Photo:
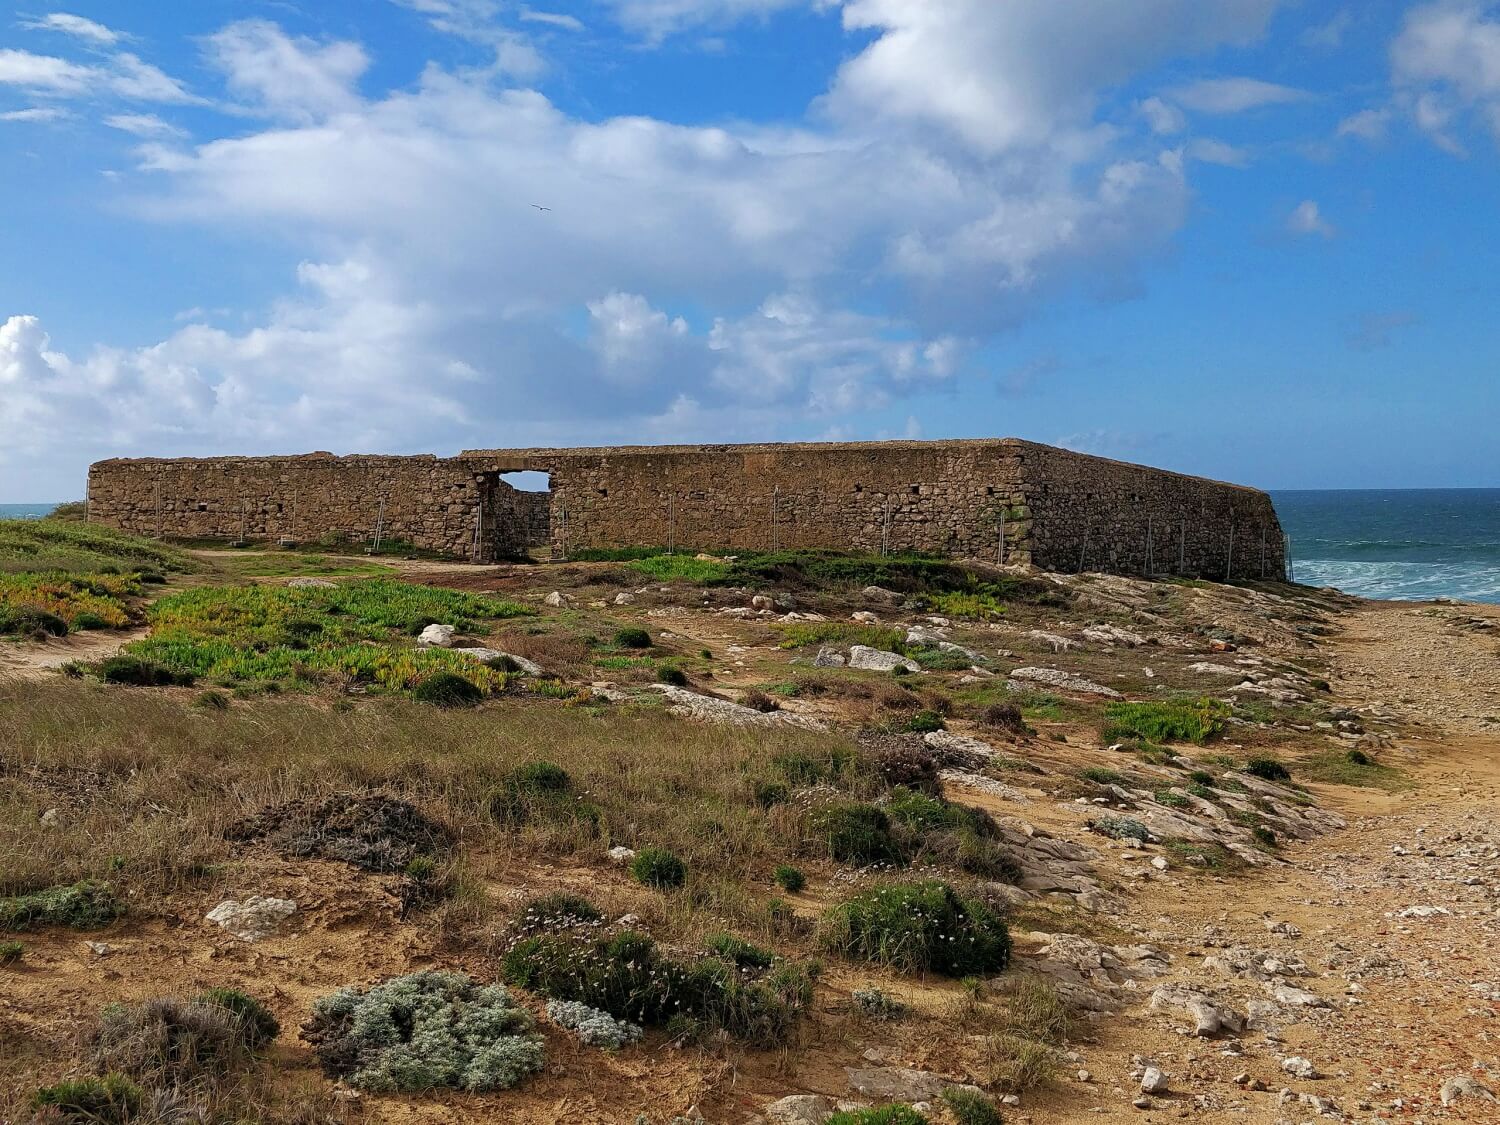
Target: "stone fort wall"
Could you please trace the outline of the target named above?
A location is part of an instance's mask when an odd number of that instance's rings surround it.
[[[1260,491],[1008,439],[968,441],[725,445],[467,451],[455,458],[309,455],[304,457],[116,460],[94,464],[89,475],[90,519],[139,533],[184,538],[316,541],[332,533],[367,542],[375,533],[457,557],[486,562],[547,545],[556,559],[593,547],[665,546],[677,549],[758,550],[817,547],[877,552],[922,551],[1038,565],[1047,569],[1247,578],[1284,576],[1284,538],[1269,498]],[[551,492],[517,492],[502,477],[522,470],[548,473]]]

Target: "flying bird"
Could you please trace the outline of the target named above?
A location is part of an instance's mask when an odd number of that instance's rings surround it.
[[[539,211],[546,212],[550,212],[552,208],[532,203],[531,206]]]

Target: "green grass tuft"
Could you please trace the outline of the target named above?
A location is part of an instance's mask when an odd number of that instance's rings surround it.
[[[1156,743],[1179,742],[1203,743],[1220,734],[1231,709],[1219,700],[1204,698],[1163,702],[1135,702],[1110,704],[1105,711],[1106,723],[1101,732],[1101,740],[1107,744],[1135,739]]]
[[[106,927],[126,910],[107,885],[88,882],[81,882],[70,886],[58,886],[22,895],[0,898],[0,930],[17,932],[37,929],[46,926],[64,926],[79,930],[91,930]]]

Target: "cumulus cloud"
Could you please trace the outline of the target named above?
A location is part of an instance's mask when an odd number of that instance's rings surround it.
[[[360,100],[354,86],[370,64],[364,49],[355,42],[341,41],[319,44],[309,39],[289,36],[278,26],[266,20],[247,20],[232,24],[208,38],[208,60],[224,73],[229,89],[266,114],[295,121],[312,121],[357,107]]]
[[[1138,108],[1149,124],[1153,132],[1160,134],[1173,134],[1183,131],[1187,125],[1186,117],[1180,109],[1158,97],[1153,96],[1139,102]]]
[[[1408,12],[1401,31],[1391,47],[1392,72],[1399,99],[1417,125],[1442,147],[1459,154],[1463,147],[1450,131],[1458,115],[1473,112],[1496,137],[1500,139],[1500,18],[1493,3],[1476,0],[1443,0],[1417,6]]]
[[[1315,236],[1327,239],[1336,236],[1336,229],[1323,215],[1319,204],[1313,200],[1304,200],[1293,209],[1286,221],[1286,228],[1290,233],[1300,236]]]
[[[1385,108],[1374,108],[1357,112],[1343,119],[1337,127],[1337,136],[1342,137],[1353,137],[1372,143],[1383,140],[1388,130],[1391,114],[1390,110]]]
[[[995,153],[1014,146],[1055,143],[1060,128],[1088,126],[1099,93],[1164,58],[1196,54],[1224,44],[1248,43],[1261,34],[1277,0],[1088,0],[1062,5],[1050,0],[935,0],[917,5],[904,0],[845,0],[841,18],[849,31],[876,32],[877,40],[842,67],[827,101],[830,111],[847,122],[874,120],[948,129],[977,151]]]
[[[1303,100],[1309,96],[1305,91],[1248,77],[1226,77],[1199,81],[1175,88],[1171,93],[1172,99],[1190,111],[1212,114],[1231,114],[1268,106],[1292,103]]]
[[[179,82],[127,51],[112,55],[104,65],[85,64],[17,49],[0,49],[0,85],[16,86],[37,94],[61,98],[112,95],[131,100],[184,104],[198,100]]]

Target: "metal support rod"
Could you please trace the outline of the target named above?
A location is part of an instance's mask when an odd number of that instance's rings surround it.
[[[156,482],[155,497],[156,519],[156,538],[160,539],[163,535],[163,507],[161,485],[159,478]]]
[[[772,551],[779,551],[779,525],[778,521],[779,501],[779,486],[773,487],[772,510]]]
[[[372,547],[372,551],[378,552],[383,538],[383,522],[386,499],[383,493],[379,498],[377,518]]]
[[[1080,548],[1080,555],[1077,573],[1084,573],[1084,569],[1086,561],[1086,552],[1092,527],[1091,523],[1086,522],[1084,535]]]
[[[887,494],[884,500],[884,513],[882,527],[881,552],[882,558],[888,554],[889,546],[890,500]]]
[[[997,563],[1003,565],[1005,560],[1006,516],[1006,511],[1002,508],[999,514],[999,535],[997,555]]]
[[[675,494],[669,491],[668,496],[669,518],[669,554],[676,554],[675,508]]]
[[[1292,549],[1292,540],[1289,534],[1284,533],[1283,537],[1284,541],[1284,566],[1286,577],[1288,581],[1295,582],[1295,570]]]
[[[241,506],[241,526],[239,539],[241,543],[247,542],[247,523],[248,501],[242,497]]]

